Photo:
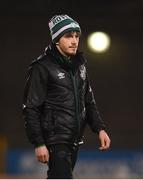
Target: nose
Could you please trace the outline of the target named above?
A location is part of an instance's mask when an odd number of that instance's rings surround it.
[[[77,42],[77,37],[75,36],[73,36],[72,41],[73,44],[76,44]]]

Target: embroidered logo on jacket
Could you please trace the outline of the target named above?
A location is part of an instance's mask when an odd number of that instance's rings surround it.
[[[86,69],[84,65],[82,65],[79,67],[80,72],[80,76],[84,81],[86,78]]]
[[[65,78],[65,73],[59,72],[58,75],[59,79],[61,79]]]

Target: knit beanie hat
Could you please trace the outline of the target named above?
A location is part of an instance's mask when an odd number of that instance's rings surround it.
[[[49,22],[49,27],[53,43],[57,42],[60,38],[61,37],[66,33],[72,31],[76,31],[81,33],[81,30],[79,24],[70,17],[67,15],[57,15],[53,17],[52,17],[50,21]]]

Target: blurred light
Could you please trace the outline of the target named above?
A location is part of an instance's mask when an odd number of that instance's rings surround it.
[[[94,32],[89,35],[87,40],[88,46],[91,50],[98,53],[102,53],[108,50],[108,49],[110,45],[110,39],[109,35],[108,35],[104,32]]]

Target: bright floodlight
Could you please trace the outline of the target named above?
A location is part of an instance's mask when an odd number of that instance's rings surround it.
[[[106,33],[102,32],[95,32],[91,34],[90,34],[87,40],[88,45],[91,50],[95,52],[101,53],[104,52],[109,48],[110,44],[110,38]]]

